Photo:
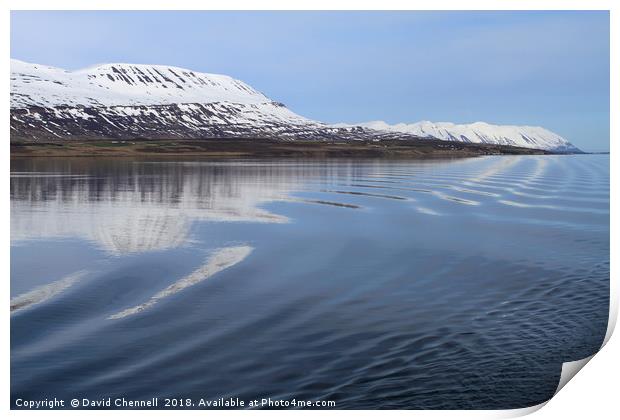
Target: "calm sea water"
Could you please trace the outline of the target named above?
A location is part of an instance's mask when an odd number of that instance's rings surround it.
[[[520,408],[550,399],[558,383],[562,362],[584,358],[599,349],[606,331],[609,300],[609,156],[511,156],[448,160],[397,161],[375,160],[173,161],[16,159],[11,162],[11,395],[13,407],[16,399],[73,398],[149,398],[331,400],[340,408]]]

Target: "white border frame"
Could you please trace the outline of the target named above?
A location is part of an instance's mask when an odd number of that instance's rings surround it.
[[[10,73],[10,10],[301,10],[590,10],[609,10],[611,35],[610,110],[611,216],[618,210],[618,197],[614,190],[618,174],[618,123],[620,119],[618,104],[620,97],[618,78],[620,71],[617,48],[620,28],[620,2],[609,0],[562,0],[468,0],[429,0],[413,2],[394,0],[348,2],[340,0],[299,0],[294,2],[282,0],[265,0],[261,2],[246,0],[213,1],[208,3],[192,0],[178,0],[174,1],[152,0],[147,3],[133,0],[58,0],[53,2],[42,0],[8,0],[2,14],[0,22],[3,39],[0,45],[6,82]],[[113,413],[102,411],[60,410],[52,411],[10,411],[10,316],[6,316],[2,323],[3,344],[1,349],[3,371],[1,381],[3,408],[14,418],[44,417],[54,419],[91,417],[106,418],[111,415],[127,418],[140,415],[156,418],[167,418],[171,415],[203,419],[207,416],[222,415],[233,418],[249,416],[267,419],[295,417],[312,418],[318,415],[329,418],[354,417],[361,420],[377,416],[395,418],[470,418],[474,419],[515,417],[536,411],[547,404],[516,410],[480,411],[409,411],[405,410],[323,411],[308,410],[300,411],[176,411],[172,413],[161,410],[137,413],[133,411],[117,411]],[[592,369],[581,374],[574,387],[570,384],[548,403],[549,407],[535,415],[546,418],[582,418],[585,414],[598,418],[610,418],[610,413],[617,412],[615,386],[617,382],[619,346],[616,339],[594,358]],[[4,241],[0,256],[5,275],[4,298],[10,301],[10,242],[8,233],[10,229],[9,175],[10,161],[9,142],[6,138],[2,156],[5,172],[0,182],[0,195],[3,200],[1,223]],[[618,309],[618,293],[616,270],[618,232],[614,217],[610,219],[611,249],[611,296],[610,321],[605,341],[608,342],[615,326]],[[4,116],[9,114],[9,84],[5,82]],[[2,121],[4,133],[9,134],[9,119],[5,117]]]

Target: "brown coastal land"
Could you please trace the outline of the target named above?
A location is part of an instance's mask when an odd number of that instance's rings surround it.
[[[133,140],[39,141],[12,139],[10,145],[11,157],[56,157],[117,156],[121,157],[140,156],[177,156],[219,158],[240,158],[315,157],[319,158],[334,157],[378,157],[401,158],[464,157],[487,155],[513,155],[552,154],[548,151],[501,145],[464,143],[421,139],[416,141],[406,140],[357,141],[303,140],[279,140],[255,138],[220,139],[172,140],[151,140],[139,139]]]

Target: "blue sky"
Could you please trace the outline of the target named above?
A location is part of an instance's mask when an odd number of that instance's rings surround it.
[[[382,120],[392,123],[424,120],[466,122],[485,121],[490,123],[540,125],[559,133],[586,151],[609,150],[609,16],[607,12],[198,12],[120,12],[12,11],[11,16],[11,57],[23,60],[73,69],[106,62],[121,62],[176,65],[199,71],[227,74],[242,80],[302,115],[327,122],[356,122]]]

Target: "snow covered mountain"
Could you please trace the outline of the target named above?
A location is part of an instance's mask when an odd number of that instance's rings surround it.
[[[40,140],[61,139],[176,139],[260,137],[288,139],[341,139],[368,138],[375,135],[382,136],[373,130],[356,127],[334,127],[299,116],[281,104],[272,100],[243,82],[224,75],[201,73],[170,66],[124,64],[106,64],[77,71],[67,71],[59,68],[11,60],[11,137]],[[408,134],[405,138],[418,138]]]
[[[389,125],[383,122],[329,125],[297,115],[281,103],[274,101],[245,83],[225,75],[202,73],[171,66],[132,64],[104,64],[77,71],[68,71],[58,68],[11,59],[11,138],[40,140],[103,139],[137,139],[263,138],[297,140],[380,140],[385,139],[418,140],[422,137],[463,142],[500,144],[567,152],[578,150],[561,137],[542,128],[530,127],[494,126],[482,123],[461,126],[448,123],[425,123]]]
[[[494,125],[483,122],[478,122],[470,124],[456,124],[448,122],[435,122],[423,121],[411,124],[401,124],[390,125],[382,120],[351,125],[365,127],[384,132],[402,133],[411,134],[422,137],[428,137],[441,140],[474,143],[497,144],[540,149],[558,152],[577,152],[581,151],[561,136],[541,127],[528,126]]]
[[[17,60],[11,60],[11,107],[16,108],[35,106],[53,107],[60,106],[77,106],[90,107],[113,106],[167,105],[182,103],[201,103],[230,102],[248,105],[272,102],[266,96],[244,83],[224,75],[198,73],[176,67],[153,65],[106,64],[72,72],[52,67],[32,64]]]

